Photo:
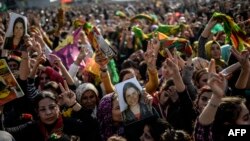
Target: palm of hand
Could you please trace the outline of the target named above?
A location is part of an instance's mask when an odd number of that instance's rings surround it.
[[[221,74],[219,75],[215,74],[211,74],[208,80],[208,84],[211,88],[213,91],[213,93],[220,97],[223,97],[227,86],[227,82],[225,78]]]

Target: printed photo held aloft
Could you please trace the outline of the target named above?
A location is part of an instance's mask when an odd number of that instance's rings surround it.
[[[25,50],[24,41],[24,36],[27,35],[27,19],[26,17],[19,14],[14,13],[10,13],[10,19],[4,41],[3,49],[10,50]]]
[[[152,108],[151,106],[145,103],[144,98],[144,91],[143,89],[135,77],[133,78],[132,78],[122,82],[115,85],[116,90],[118,94],[119,103],[120,109],[122,113],[122,117],[126,125],[142,120],[153,115]]]
[[[17,98],[24,96],[24,94],[21,88],[16,80],[14,76],[11,72],[9,67],[8,67],[7,63],[4,59],[0,59],[0,106]]]

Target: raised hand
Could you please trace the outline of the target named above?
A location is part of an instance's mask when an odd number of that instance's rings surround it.
[[[148,69],[155,69],[156,67],[156,63],[158,52],[160,45],[160,44],[159,40],[154,37],[152,40],[148,41],[148,44],[146,52],[144,54],[144,59],[146,62],[148,66]]]
[[[35,27],[30,28],[32,29],[31,34],[32,38],[33,36],[35,40],[39,43],[40,43],[41,47],[43,48],[45,45],[45,43],[43,39],[42,31],[39,29]]]
[[[53,54],[49,54],[49,60],[51,64],[51,65],[55,65],[59,67],[62,65],[63,65],[61,60],[57,55]]]
[[[176,55],[174,52],[174,56],[172,55],[168,49],[166,49],[167,55],[168,57],[163,64],[163,72],[166,78],[167,77],[171,77],[175,74],[179,73],[178,60]]]
[[[69,89],[67,82],[64,80],[64,84],[62,85],[60,82],[59,85],[60,89],[62,93],[59,95],[59,101],[60,103],[64,103],[69,107],[71,107],[77,103],[76,100],[76,95],[73,91]]]
[[[227,88],[227,81],[225,77],[221,74],[217,74],[216,72],[215,65],[215,60],[213,59],[211,59],[208,70],[209,74],[209,77],[207,82],[208,84],[211,88],[213,92],[217,97],[222,98],[224,96],[226,88]]]
[[[242,69],[247,70],[249,70],[250,68],[250,63],[249,58],[250,52],[250,48],[246,48],[248,49],[248,51],[244,51],[241,53],[240,53],[233,47],[231,50],[231,52],[236,58],[238,60],[242,67]]]
[[[99,63],[100,68],[106,68],[109,61],[107,57],[99,50],[96,50],[95,60],[98,65]]]
[[[34,39],[35,38],[29,37],[27,39],[27,48],[28,46],[27,50],[30,51],[34,51],[38,53],[38,55],[42,54],[42,51],[41,44]]]
[[[41,64],[45,62],[46,60],[46,58],[44,54],[40,54],[37,58],[36,60],[36,64]]]

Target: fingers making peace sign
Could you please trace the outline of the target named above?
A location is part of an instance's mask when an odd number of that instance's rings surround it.
[[[64,88],[63,86],[60,82],[59,86],[62,93],[59,95],[59,101],[60,103],[64,103],[68,106],[72,108],[73,106],[77,104],[76,99],[76,94],[71,90],[70,90],[66,81],[65,79],[64,82]]]

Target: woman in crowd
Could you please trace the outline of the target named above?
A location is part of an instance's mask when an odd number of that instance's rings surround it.
[[[207,69],[205,68],[203,69],[202,69],[194,71],[193,78],[194,85],[195,85],[197,89],[199,89],[206,85],[207,84],[208,74]]]
[[[98,128],[96,120],[93,119],[88,112],[82,108],[80,104],[76,101],[76,97],[74,93],[69,89],[66,82],[64,82],[65,88],[60,84],[61,91],[60,98],[56,98],[54,94],[48,91],[43,91],[35,97],[34,102],[34,106],[37,112],[39,119],[32,122],[23,126],[19,126],[16,130],[12,130],[10,131],[17,141],[20,140],[34,141],[34,140],[38,141],[51,140],[70,140],[69,137],[71,135],[75,135],[80,136],[81,140],[91,140],[96,141],[100,139],[98,139],[97,128]],[[65,118],[61,115],[60,110],[58,103],[61,99],[65,104],[73,109],[73,111],[81,113],[78,118]]]
[[[221,59],[221,52],[220,45],[217,41],[208,39],[211,33],[211,29],[216,25],[217,21],[212,17],[207,24],[206,28],[203,31],[199,39],[198,52],[198,57],[201,57],[205,59],[210,60],[211,58],[215,59],[217,65],[221,68],[225,68],[227,65],[224,60]],[[210,41],[207,41],[208,40]]]
[[[77,101],[85,108],[93,110],[92,115],[92,117],[96,118],[97,108],[97,107],[99,103],[99,95],[98,91],[95,86],[91,83],[85,83],[81,84],[76,90],[76,93]]]
[[[211,98],[212,92],[211,88],[207,85],[204,86],[198,90],[198,94],[196,100],[194,101],[194,105],[195,111],[197,112],[197,116],[198,115],[202,112],[204,108],[207,104],[210,98]]]
[[[234,97],[225,97],[225,91],[227,88],[227,82],[225,78],[222,74],[217,74],[215,70],[215,61],[211,60],[209,69],[210,75],[208,80],[208,84],[211,88],[213,93],[210,100],[201,113],[198,118],[195,127],[194,136],[195,140],[199,141],[204,139],[209,140],[227,140],[228,132],[225,128],[229,125],[250,125],[249,111],[246,106],[244,98]],[[234,49],[233,53],[240,62],[242,66],[241,73],[238,80],[241,80],[242,83],[236,83],[237,87],[241,87],[241,89],[246,88],[248,79],[250,72],[249,70],[250,62],[248,57],[249,53],[241,55],[236,51]]]
[[[151,119],[145,123],[144,130],[143,128],[143,133],[140,138],[141,141],[160,141],[161,137],[164,132],[173,130],[173,128],[169,123],[164,120],[160,118],[153,118]]]
[[[118,101],[118,96],[116,93],[112,93],[104,96],[100,101],[97,112],[97,118],[99,122],[100,126],[100,134],[102,138],[102,141],[106,141],[109,137],[115,134],[117,135],[124,136],[124,129],[121,111],[120,112],[120,107]]]

